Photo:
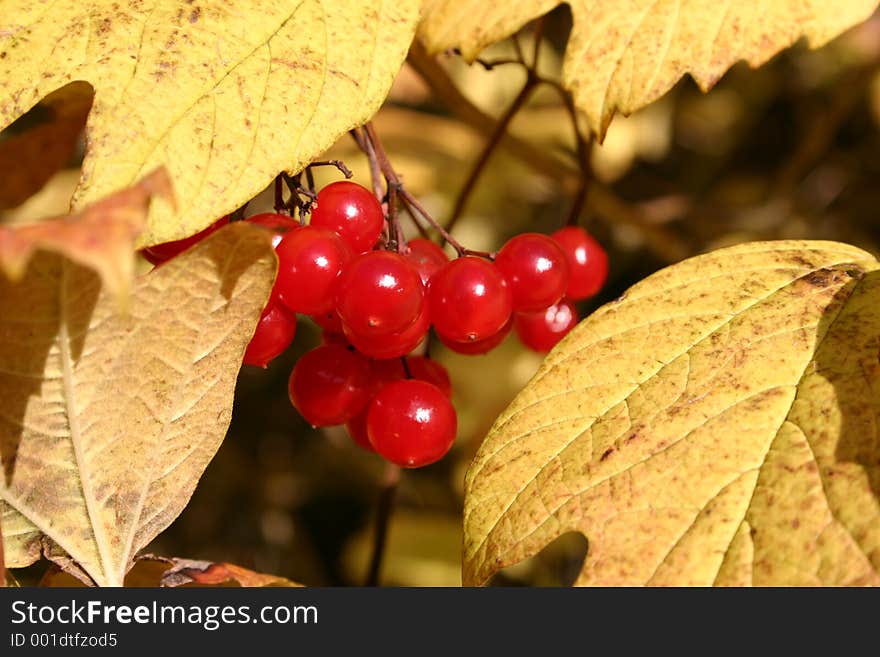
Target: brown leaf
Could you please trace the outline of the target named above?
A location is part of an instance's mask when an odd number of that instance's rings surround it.
[[[177,558],[169,558],[152,555],[142,555],[126,575],[124,583],[126,587],[168,587],[189,586],[208,587],[212,586],[269,587],[299,587],[303,585],[278,576],[260,573],[229,563],[218,563]],[[59,566],[52,566],[44,575],[39,585],[43,587],[80,587],[85,585],[83,581],[64,571]]]
[[[4,172],[0,180],[0,210],[17,206],[42,187],[56,171],[60,170],[71,158],[91,107],[94,94],[90,84],[83,82],[74,82],[59,89],[47,96],[27,114],[14,123],[0,135],[0,171]]]
[[[236,377],[245,349],[271,288],[277,262],[266,232],[240,222],[224,228],[195,247],[135,281],[129,312],[122,314],[93,271],[45,250],[32,257],[23,275],[14,282],[0,275],[0,440],[0,512],[8,567],[25,566],[38,559],[44,539],[56,545],[99,585],[121,585],[135,554],[178,516],[228,429]]]
[[[205,561],[198,561],[174,558],[172,561],[174,565],[164,573],[161,579],[161,586],[173,587],[191,584],[201,586],[277,587],[297,587],[301,585],[284,578],[272,575],[255,572],[230,563],[216,563]]]
[[[118,192],[84,209],[81,213],[60,217],[30,225],[0,226],[0,270],[13,280],[21,279],[34,253],[39,250],[49,251],[63,255],[75,262],[98,272],[107,291],[119,299],[125,298],[133,277],[135,262],[134,243],[144,226],[151,198],[155,194],[171,199],[171,186],[164,169],[158,169],[132,187]]]

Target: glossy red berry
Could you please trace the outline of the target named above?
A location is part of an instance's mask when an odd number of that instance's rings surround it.
[[[263,312],[258,323],[253,336],[245,352],[243,362],[248,365],[252,365],[264,368],[287,348],[295,337],[296,327],[296,316],[279,304],[270,304]]]
[[[279,264],[275,286],[281,302],[289,309],[295,312],[314,315],[328,312],[332,310],[340,272],[352,257],[351,249],[340,237],[331,231],[311,226],[306,226],[286,234],[276,248]]]
[[[301,227],[300,223],[288,216],[274,213],[261,213],[247,218],[245,221],[265,228],[273,232],[272,242],[273,248],[276,248],[286,234]]]
[[[537,352],[548,352],[567,334],[574,328],[578,321],[577,309],[571,301],[565,299],[541,311],[530,313],[518,313],[514,315],[514,324],[517,335],[524,345]]]
[[[229,215],[222,217],[209,226],[205,229],[189,237],[183,239],[151,246],[144,249],[140,252],[151,264],[158,265],[178,255],[229,223]]]
[[[599,292],[607,279],[608,271],[608,258],[607,254],[601,245],[581,227],[568,226],[550,235],[562,248],[568,260],[569,266],[569,281],[565,296],[574,301],[591,297]]]
[[[492,350],[501,344],[510,333],[513,323],[511,318],[499,331],[494,334],[483,339],[471,342],[467,341],[461,342],[451,340],[438,333],[438,337],[443,344],[452,351],[466,355],[478,355],[485,354]]]
[[[430,327],[430,316],[427,305],[425,303],[421,312],[414,323],[400,332],[369,337],[362,336],[345,327],[345,335],[349,342],[361,353],[375,359],[388,359],[406,355],[415,350],[425,337]]]
[[[364,409],[370,398],[370,368],[367,359],[341,345],[331,344],[320,346],[304,354],[297,362],[290,376],[288,384],[289,397],[293,405],[312,426],[326,426],[342,424],[353,418]]]
[[[481,258],[470,256],[454,259],[438,271],[432,278],[428,293],[429,307],[435,328],[443,337],[454,342],[475,342],[496,334],[509,320],[512,309],[511,293],[507,282],[494,264]]]
[[[455,411],[449,398],[436,386],[428,382],[416,380],[403,380],[388,384],[377,394],[369,406],[366,425],[369,440],[376,452],[393,463],[408,468],[420,467],[436,462],[448,452],[454,441],[457,430],[457,420]]]
[[[317,202],[311,213],[310,225],[331,230],[335,232],[346,241],[355,253],[361,253],[372,249],[380,237],[384,222],[384,217],[381,205],[373,194],[362,186],[350,181],[338,181],[330,184],[321,189],[317,196]]]
[[[424,303],[424,288],[415,267],[399,254],[386,251],[373,251],[356,256],[343,270],[336,292],[336,309],[347,332],[365,338],[370,338],[398,333],[412,326],[423,310]]]
[[[348,434],[357,445],[366,450],[371,452],[375,451],[369,440],[367,432],[367,417],[368,407],[345,424],[346,430]]]
[[[568,263],[562,248],[550,237],[537,233],[523,233],[512,238],[500,249],[495,259],[495,264],[510,285],[514,312],[532,312],[546,308],[560,300],[567,288],[569,278]]]
[[[318,326],[322,328],[324,332],[338,334],[343,334],[343,325],[335,309],[335,308],[323,314],[310,315],[310,317]]]
[[[436,361],[423,356],[409,356],[405,358],[396,358],[381,360],[375,360],[371,362],[371,372],[375,388],[377,392],[390,382],[411,378],[428,382],[434,384],[449,397],[451,397],[452,389],[450,377],[445,367]],[[406,367],[402,364],[405,359]]]
[[[404,255],[416,268],[424,285],[427,287],[432,276],[440,269],[449,262],[449,258],[440,246],[429,240],[420,238],[409,241],[408,246],[408,250]]]

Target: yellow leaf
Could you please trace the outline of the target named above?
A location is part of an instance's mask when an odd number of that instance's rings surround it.
[[[0,0],[0,128],[12,122],[48,93],[74,80],[88,81],[96,90],[88,125],[88,146],[75,208],[130,184],[161,164],[169,171],[179,203],[178,209],[155,203],[139,246],[182,238],[198,231],[259,193],[282,169],[297,170],[332,144],[345,131],[369,119],[381,104],[407,52],[418,15],[418,0],[363,2],[356,0],[256,0],[251,2],[152,0],[148,2]]]
[[[197,482],[225,435],[230,419],[236,377],[246,347],[271,288],[277,263],[266,233],[252,226],[236,222],[135,282],[129,312],[121,315],[94,271],[42,250],[31,258],[23,278],[14,282],[0,275],[0,460],[0,513],[8,567],[32,564],[41,551],[64,567],[61,550],[98,585],[121,585],[135,554],[174,520],[186,504]]]
[[[578,585],[880,585],[880,361],[880,266],[869,254],[841,243],[786,241],[742,245],[696,257],[656,273],[586,319],[553,350],[531,382],[497,420],[471,466],[466,481],[464,583],[481,585],[498,569],[525,559],[566,531],[580,531],[590,543]]]
[[[563,67],[563,84],[573,92],[576,106],[583,112],[591,129],[602,139],[615,111],[629,114],[659,98],[686,74],[690,74],[704,91],[712,87],[733,64],[743,59],[755,68],[804,36],[811,47],[818,47],[869,16],[878,4],[876,0],[782,0],[764,3],[708,0],[569,0],[574,23]],[[556,0],[533,0],[511,3],[489,3],[482,0],[427,0],[418,35],[433,53],[458,46],[466,58],[473,61],[483,48],[516,32],[521,26],[563,3]]]

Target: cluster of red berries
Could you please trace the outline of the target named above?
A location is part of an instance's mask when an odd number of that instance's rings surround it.
[[[466,254],[451,261],[440,247],[427,239],[412,239],[397,252],[378,248],[386,223],[382,206],[368,189],[343,180],[321,189],[307,226],[280,214],[259,214],[245,220],[275,232],[273,243],[279,264],[275,285],[244,357],[244,363],[264,367],[288,347],[296,332],[296,314],[309,315],[323,330],[323,344],[300,358],[290,375],[288,390],[292,404],[312,426],[344,425],[356,443],[403,467],[419,467],[440,460],[452,446],[458,427],[449,378],[442,364],[413,354],[432,326],[440,341],[454,351],[467,354],[484,354],[502,342],[513,327],[524,344],[538,351],[548,351],[578,323],[574,301],[596,295],[607,276],[607,257],[601,246],[580,227],[567,227],[549,236],[530,232],[513,237],[491,259]],[[144,254],[154,265],[176,255],[229,221],[226,216],[201,233],[187,239],[146,249]]]

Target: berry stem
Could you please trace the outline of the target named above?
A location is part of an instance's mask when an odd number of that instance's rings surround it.
[[[350,179],[354,176],[350,169],[340,160],[332,159],[333,160],[312,161],[307,167],[310,168],[324,166],[331,166],[335,167],[343,174],[346,179]]]
[[[435,219],[430,214],[404,186],[392,165],[372,123],[367,123],[364,127],[363,147],[368,156],[375,161],[386,181],[386,185],[389,191],[389,215],[393,213],[392,208],[398,199],[404,204],[414,220],[418,222],[417,215],[438,231],[443,239],[451,245],[459,255],[478,255],[484,257],[492,257],[489,253],[469,250],[451,236],[447,230]],[[390,203],[392,194],[396,200],[394,204]]]
[[[493,153],[504,137],[512,120],[528,100],[534,90],[541,81],[530,67],[527,71],[526,81],[518,94],[504,114],[495,125],[493,130],[477,159],[473,165],[458,195],[450,218],[446,225],[446,230],[451,231],[461,216],[480,177]]]
[[[395,464],[387,463],[377,505],[374,538],[371,558],[365,586],[378,586],[381,568],[387,540],[389,522],[400,477],[401,468]]]
[[[282,174],[279,174],[274,181],[274,202],[273,206],[275,213],[280,213],[287,208],[286,207],[283,197],[283,183]]]
[[[368,160],[370,169],[373,192],[377,199],[381,203],[384,197],[381,172],[372,143],[361,133],[360,129],[354,129],[349,132],[360,149],[364,152]]]
[[[246,211],[250,201],[247,201],[241,206],[229,214],[231,222],[243,220]]]

